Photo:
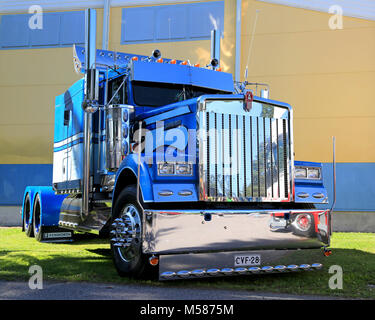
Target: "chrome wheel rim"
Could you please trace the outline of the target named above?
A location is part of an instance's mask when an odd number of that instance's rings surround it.
[[[129,203],[123,210],[120,216],[122,222],[118,224],[115,228],[115,234],[116,238],[120,240],[123,245],[117,247],[118,253],[120,258],[126,262],[130,262],[138,257],[139,255],[141,243],[141,219],[137,208],[133,205]]]

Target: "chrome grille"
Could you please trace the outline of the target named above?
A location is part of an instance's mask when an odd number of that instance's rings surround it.
[[[199,132],[198,136],[199,152],[200,200],[209,201],[277,201],[290,200],[290,186],[291,158],[289,132],[289,112],[287,108],[254,102],[252,110],[248,112],[244,111],[242,100],[220,101],[212,100],[201,102],[198,114],[198,120]]]

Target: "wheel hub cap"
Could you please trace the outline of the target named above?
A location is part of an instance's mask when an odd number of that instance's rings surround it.
[[[111,242],[113,246],[117,248],[120,256],[123,260],[128,261],[132,260],[138,254],[141,243],[141,221],[139,213],[137,208],[133,205],[127,205],[122,212],[120,217],[115,219],[113,224],[112,224],[110,233],[111,237]]]

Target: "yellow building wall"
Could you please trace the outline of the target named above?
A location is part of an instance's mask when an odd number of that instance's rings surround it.
[[[244,72],[249,56],[249,49],[256,11],[259,10],[248,71],[248,82],[265,82],[271,85],[270,98],[290,103],[294,110],[294,136],[296,160],[332,162],[332,136],[336,136],[336,161],[341,162],[375,162],[375,113],[373,93],[375,86],[375,22],[343,16],[343,29],[331,30],[328,24],[331,14],[250,0],[243,0],[242,15],[241,64],[241,79],[244,80]]]
[[[55,97],[63,93],[82,76],[75,73],[72,60],[73,54],[72,47],[57,48],[0,50],[0,164],[52,164],[53,156],[54,122],[54,115]],[[97,10],[97,47],[101,49],[102,29],[102,10]]]

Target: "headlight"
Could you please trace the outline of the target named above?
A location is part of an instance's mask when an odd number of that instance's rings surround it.
[[[179,175],[192,175],[193,171],[192,168],[192,164],[190,163],[177,163],[176,166],[176,174]]]
[[[174,175],[175,173],[175,164],[173,163],[168,163],[164,162],[166,163],[158,163],[158,175]]]
[[[305,167],[295,167],[295,178],[298,179],[305,179],[320,180],[321,178],[321,168]]]
[[[320,169],[318,168],[308,168],[308,179],[320,179]]]
[[[158,163],[157,167],[158,169],[158,175],[162,176],[165,175],[192,175],[193,173],[193,165],[190,163],[184,163],[186,162],[180,163],[173,163],[161,162],[163,163]]]
[[[305,178],[306,180],[307,176],[307,168],[296,167],[295,170],[295,178]]]

